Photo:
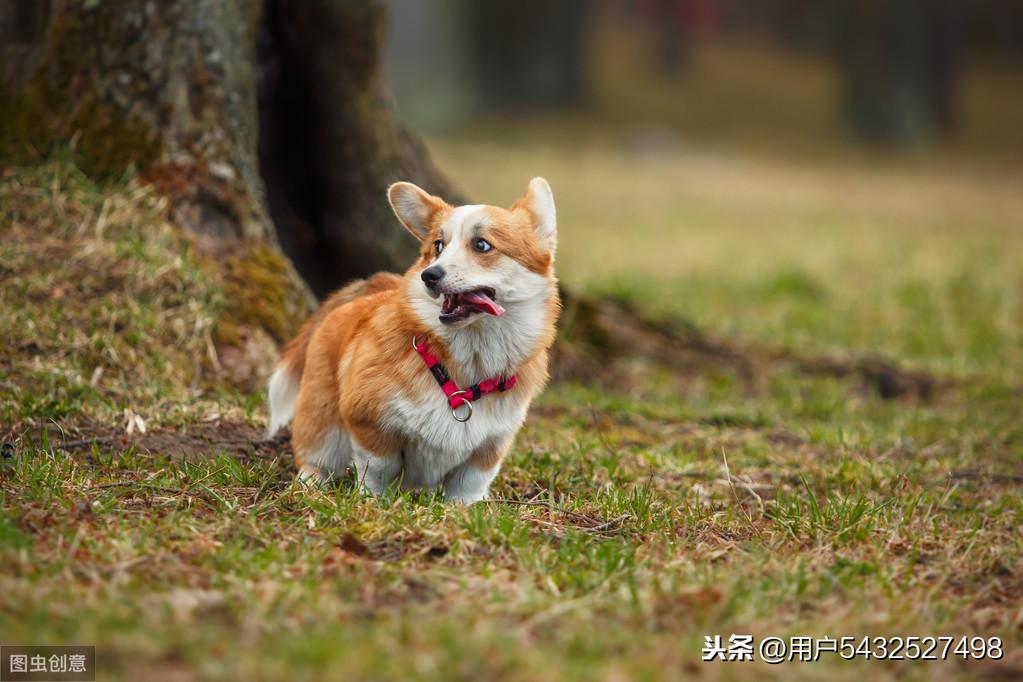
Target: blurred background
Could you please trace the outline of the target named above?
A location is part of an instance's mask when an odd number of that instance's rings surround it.
[[[769,0],[752,4],[735,0],[566,0],[559,3],[495,1],[475,4],[466,0],[390,0],[387,72],[400,114],[419,129],[449,132],[496,113],[531,116],[574,113],[598,127],[658,126],[688,142],[727,143],[757,142],[805,148],[824,141],[867,142],[898,148],[957,140],[984,152],[1015,154],[1021,150],[1020,101],[1010,90],[1023,55],[1023,6],[1010,0],[894,0],[889,2],[841,0]]]
[[[1019,360],[1020,287],[1023,205],[1018,197],[1023,159],[1023,6],[1011,1],[693,0],[524,1],[391,0],[385,58],[386,79],[400,118],[425,135],[439,163],[474,199],[507,204],[531,175],[547,175],[559,200],[562,235],[559,272],[570,283],[635,299],[653,312],[685,317],[702,326],[803,347],[886,352],[953,369]]]

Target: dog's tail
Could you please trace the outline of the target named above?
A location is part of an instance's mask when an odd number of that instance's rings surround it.
[[[397,274],[381,272],[366,279],[355,280],[329,296],[303,325],[294,339],[287,344],[275,369],[268,382],[269,422],[267,436],[272,437],[292,420],[300,383],[305,365],[308,346],[317,328],[330,313],[341,306],[359,297],[398,287],[402,280]]]

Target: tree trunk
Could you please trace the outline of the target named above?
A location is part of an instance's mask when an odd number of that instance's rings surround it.
[[[393,120],[380,90],[379,57],[385,16],[382,2],[321,0],[249,2],[213,0],[0,0],[0,164],[33,162],[60,148],[71,148],[81,168],[96,176],[118,174],[131,167],[171,199],[173,221],[198,235],[200,243],[213,252],[247,260],[238,270],[243,277],[248,267],[280,269],[273,261],[280,245],[319,296],[350,279],[381,269],[404,269],[416,248],[392,215],[385,198],[386,184],[404,178],[457,200],[457,195],[432,166],[421,144]],[[304,286],[280,258],[294,285],[286,297],[293,305]],[[291,332],[273,328],[274,337]]]
[[[0,5],[4,42],[0,56],[0,118],[4,123],[0,152],[4,161],[29,161],[62,146],[72,146],[84,170],[97,175],[117,174],[133,163],[142,175],[172,200],[176,222],[213,241],[273,240],[272,228],[264,205],[256,158],[254,42],[260,14],[258,4],[202,0],[149,1],[5,0]]]
[[[259,95],[260,129],[259,156],[267,186],[270,208],[284,249],[321,298],[348,278],[365,276],[380,270],[403,270],[413,261],[418,247],[395,219],[386,200],[385,188],[394,181],[409,180],[454,202],[463,198],[434,167],[421,143],[394,120],[381,89],[380,64],[385,24],[385,10],[380,2],[337,2],[333,0],[268,0],[259,46],[260,80]]]
[[[965,23],[961,6],[948,0],[891,0],[887,2],[865,2],[846,0],[838,5],[843,37],[839,47],[845,92],[844,111],[853,131],[864,139],[895,144],[912,144],[927,140],[935,134],[952,132],[958,119],[956,108],[961,61],[961,37]]]

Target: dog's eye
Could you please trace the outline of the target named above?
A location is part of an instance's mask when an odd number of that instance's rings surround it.
[[[475,240],[473,245],[476,250],[484,253],[489,251],[493,248],[491,244],[484,239],[480,238]]]
[[[444,244],[442,240],[436,240],[434,243],[434,247],[435,255],[440,255],[444,248]]]

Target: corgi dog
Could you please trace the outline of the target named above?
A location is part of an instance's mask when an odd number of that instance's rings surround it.
[[[508,209],[486,205],[454,206],[408,182],[398,182],[387,190],[396,217],[421,244],[420,257],[403,276],[385,272],[351,283],[328,298],[287,346],[269,382],[270,436],[290,422],[299,480],[315,483],[341,478],[351,467],[361,488],[378,495],[393,487],[407,489],[442,489],[447,501],[468,504],[485,499],[532,401],[548,379],[548,353],[555,337],[560,304],[554,268],[557,234],[555,205],[551,188],[543,178],[533,178],[525,195]]]

